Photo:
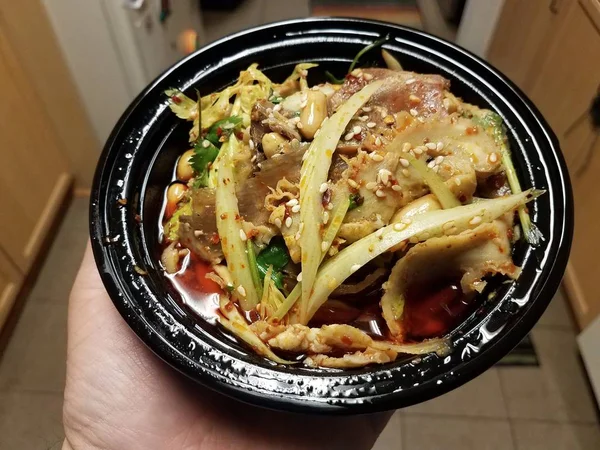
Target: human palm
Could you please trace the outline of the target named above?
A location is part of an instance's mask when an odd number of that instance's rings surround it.
[[[67,376],[63,414],[66,438],[63,449],[114,449],[118,450],[191,449],[211,450],[294,449],[370,449],[388,419],[388,414],[346,417],[311,416],[270,411],[246,405],[211,391],[192,382],[165,364],[147,349],[128,327],[112,304],[104,288],[88,246],[71,294],[69,306]]]

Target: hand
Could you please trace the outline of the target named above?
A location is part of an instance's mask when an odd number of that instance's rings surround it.
[[[89,244],[71,294],[69,308],[67,374],[64,405],[65,449],[113,449],[117,450],[192,449],[211,450],[242,449],[246,450],[291,449],[370,449],[389,418],[390,414],[348,417],[311,416],[270,411],[246,405],[211,391],[192,382],[160,360],[135,336],[114,307],[102,285]]]

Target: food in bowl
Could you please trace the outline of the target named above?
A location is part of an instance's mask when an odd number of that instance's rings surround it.
[[[167,91],[170,108],[180,118],[191,122],[190,149],[183,149],[174,169],[174,182],[166,188],[162,230],[162,266],[186,303],[206,319],[216,321],[234,337],[274,363],[343,369],[392,362],[401,354],[447,353],[452,350],[444,336],[472,312],[490,277],[499,276],[515,280],[520,274],[511,257],[512,244],[522,236],[533,243],[540,237],[524,206],[540,192],[521,190],[511,159],[502,120],[496,113],[471,105],[452,95],[449,81],[438,75],[406,72],[391,54],[383,52],[388,68],[355,68],[356,59],[344,79],[309,86],[308,71],[318,69],[316,64],[300,63],[283,83],[274,83],[254,64],[242,71],[234,86],[193,99],[176,90]]]

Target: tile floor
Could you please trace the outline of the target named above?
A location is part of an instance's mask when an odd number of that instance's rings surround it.
[[[600,430],[597,410],[584,377],[575,342],[575,330],[563,297],[559,293],[533,332],[533,338],[542,366],[533,368],[494,368],[459,389],[433,400],[395,413],[374,448],[378,450],[452,449],[503,450],[589,450],[600,448]],[[63,435],[61,420],[62,396],[65,373],[66,315],[68,294],[87,239],[87,199],[75,199],[68,212],[36,283],[27,300],[12,337],[0,359],[0,450],[60,449]],[[227,34],[257,24],[286,18],[304,17],[309,14],[309,0],[247,0],[237,14],[227,15],[212,12],[205,17],[207,42]]]

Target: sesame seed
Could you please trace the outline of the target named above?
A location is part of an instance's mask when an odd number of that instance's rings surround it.
[[[203,235],[205,233],[201,230],[195,230],[194,232],[194,236],[197,237],[199,237]]]
[[[262,169],[262,164],[261,163],[257,163],[257,167],[260,169]]]
[[[282,222],[280,218],[275,218],[277,219],[273,219],[275,220],[273,221],[275,225],[279,228],[281,228],[282,224]]]
[[[436,164],[435,165],[435,160],[433,160],[431,161],[426,165],[430,168],[433,168]]]
[[[409,111],[412,116],[416,116],[418,115],[418,111],[416,109],[412,108]]]
[[[300,240],[301,236],[301,232],[299,231],[295,234],[294,238],[296,241]]]
[[[362,110],[365,112],[369,112],[372,111],[372,108],[370,107],[364,106],[363,108],[362,106]]]
[[[300,282],[302,281],[302,272],[300,272],[297,276],[297,281]]]
[[[417,81],[415,78],[411,78],[407,80],[406,80],[405,84],[409,85]]]
[[[410,173],[408,169],[404,169],[403,168],[402,173],[405,177],[407,177],[411,174]]]
[[[208,148],[210,145],[211,144],[210,141],[206,140],[205,139],[202,143],[202,147],[204,148]]]
[[[237,288],[237,292],[242,296],[244,297],[246,296],[246,292],[245,288],[241,285],[240,284]]]
[[[420,103],[421,101],[421,99],[417,96],[413,94],[410,94],[409,97],[409,101],[413,103]]]
[[[372,153],[371,155],[371,159],[376,162],[380,162],[383,161],[384,157],[381,155],[376,153]]]
[[[327,224],[329,220],[329,212],[325,211],[323,213],[323,224]]]
[[[407,142],[403,144],[402,149],[403,152],[407,152],[411,150],[412,146],[409,142]]]
[[[329,242],[325,241],[324,240],[321,244],[321,248],[322,252],[326,252],[329,246]]]
[[[330,211],[333,210],[334,205],[332,205],[334,204],[330,202],[330,204],[329,202],[326,206],[326,209]]]
[[[444,143],[440,141],[436,145],[436,149],[437,151],[441,151],[444,147]]]
[[[383,228],[379,228],[375,233],[375,236],[379,237],[382,236],[383,232]]]
[[[255,145],[253,140],[251,138],[249,141],[249,147],[252,151],[255,147]]]
[[[361,265],[359,264],[354,264],[356,265],[352,265],[350,269],[351,273],[355,273],[357,271],[361,268]]]
[[[397,223],[393,225],[394,232],[395,231],[402,231],[402,230],[407,227],[402,223]]]
[[[401,220],[401,224],[402,223],[406,225],[410,225],[412,222],[413,221],[409,218],[404,218]]]
[[[368,122],[367,125],[368,128],[374,128],[376,125],[376,123],[374,122]]]
[[[364,73],[363,76],[365,80],[371,80],[373,79],[373,75],[368,73]]]
[[[375,144],[376,146],[380,146],[382,142],[380,137],[378,136],[375,140]]]
[[[293,198],[286,202],[287,207],[288,206],[294,206],[299,204],[299,201],[295,198]]]
[[[477,225],[481,223],[482,222],[482,218],[479,216],[474,216],[469,222],[469,224],[473,225]]]
[[[406,168],[407,166],[408,168],[410,164],[409,161],[403,158],[402,157],[399,161],[402,166]]]
[[[239,233],[240,239],[244,242],[248,241],[247,240],[247,236],[243,229],[240,229]]]
[[[328,188],[328,183],[325,182],[321,184],[319,191],[322,194],[326,192]]]
[[[386,197],[385,191],[384,193],[381,189],[378,189],[375,193],[377,197],[382,198]]]
[[[290,228],[293,222],[293,221],[292,217],[287,217],[285,220],[285,226],[288,228]]]
[[[297,213],[300,212],[300,205],[296,205],[292,207],[291,210],[293,213]]]
[[[461,183],[461,179],[457,177],[456,179],[455,177],[455,184],[458,186],[460,186],[462,182]]]
[[[281,110],[282,109],[282,105],[280,104],[278,104],[274,106],[273,111],[275,111],[276,112]]]
[[[352,132],[347,133],[344,137],[344,140],[347,141],[351,140],[354,136],[354,133]]]
[[[377,183],[372,181],[372,182],[367,183],[365,187],[369,190],[373,190],[377,189]]]
[[[444,160],[444,156],[440,155],[435,158],[435,161],[436,165],[440,165],[443,161]]]
[[[413,150],[416,155],[421,155],[424,151],[424,147],[422,146],[418,146]]]
[[[454,221],[449,221],[445,223],[444,223],[442,227],[442,229],[446,231],[455,226]]]
[[[392,187],[392,191],[393,190],[397,192],[401,191],[402,189],[400,185],[393,185]]]
[[[363,122],[367,121],[369,117],[366,115],[362,115],[364,116],[360,116],[359,119],[359,120]]]
[[[389,178],[392,174],[389,170],[385,169],[380,169],[378,173],[379,177],[380,177],[381,181],[384,185],[387,185],[389,181]]]
[[[491,153],[488,158],[491,163],[496,163],[498,160],[498,155],[495,153]]]
[[[429,150],[435,150],[437,146],[435,143],[431,142],[427,142],[425,145],[425,147]]]
[[[298,129],[302,129],[303,127],[303,126],[302,122],[298,122],[296,125],[296,126]]]
[[[348,185],[349,185],[353,188],[357,189],[360,186],[356,183],[357,182],[351,179],[348,179],[347,181]]]
[[[354,134],[358,134],[361,133],[362,129],[360,126],[354,126],[352,132],[353,130]]]
[[[255,162],[257,158],[257,155],[253,155],[251,159],[251,162]]]

